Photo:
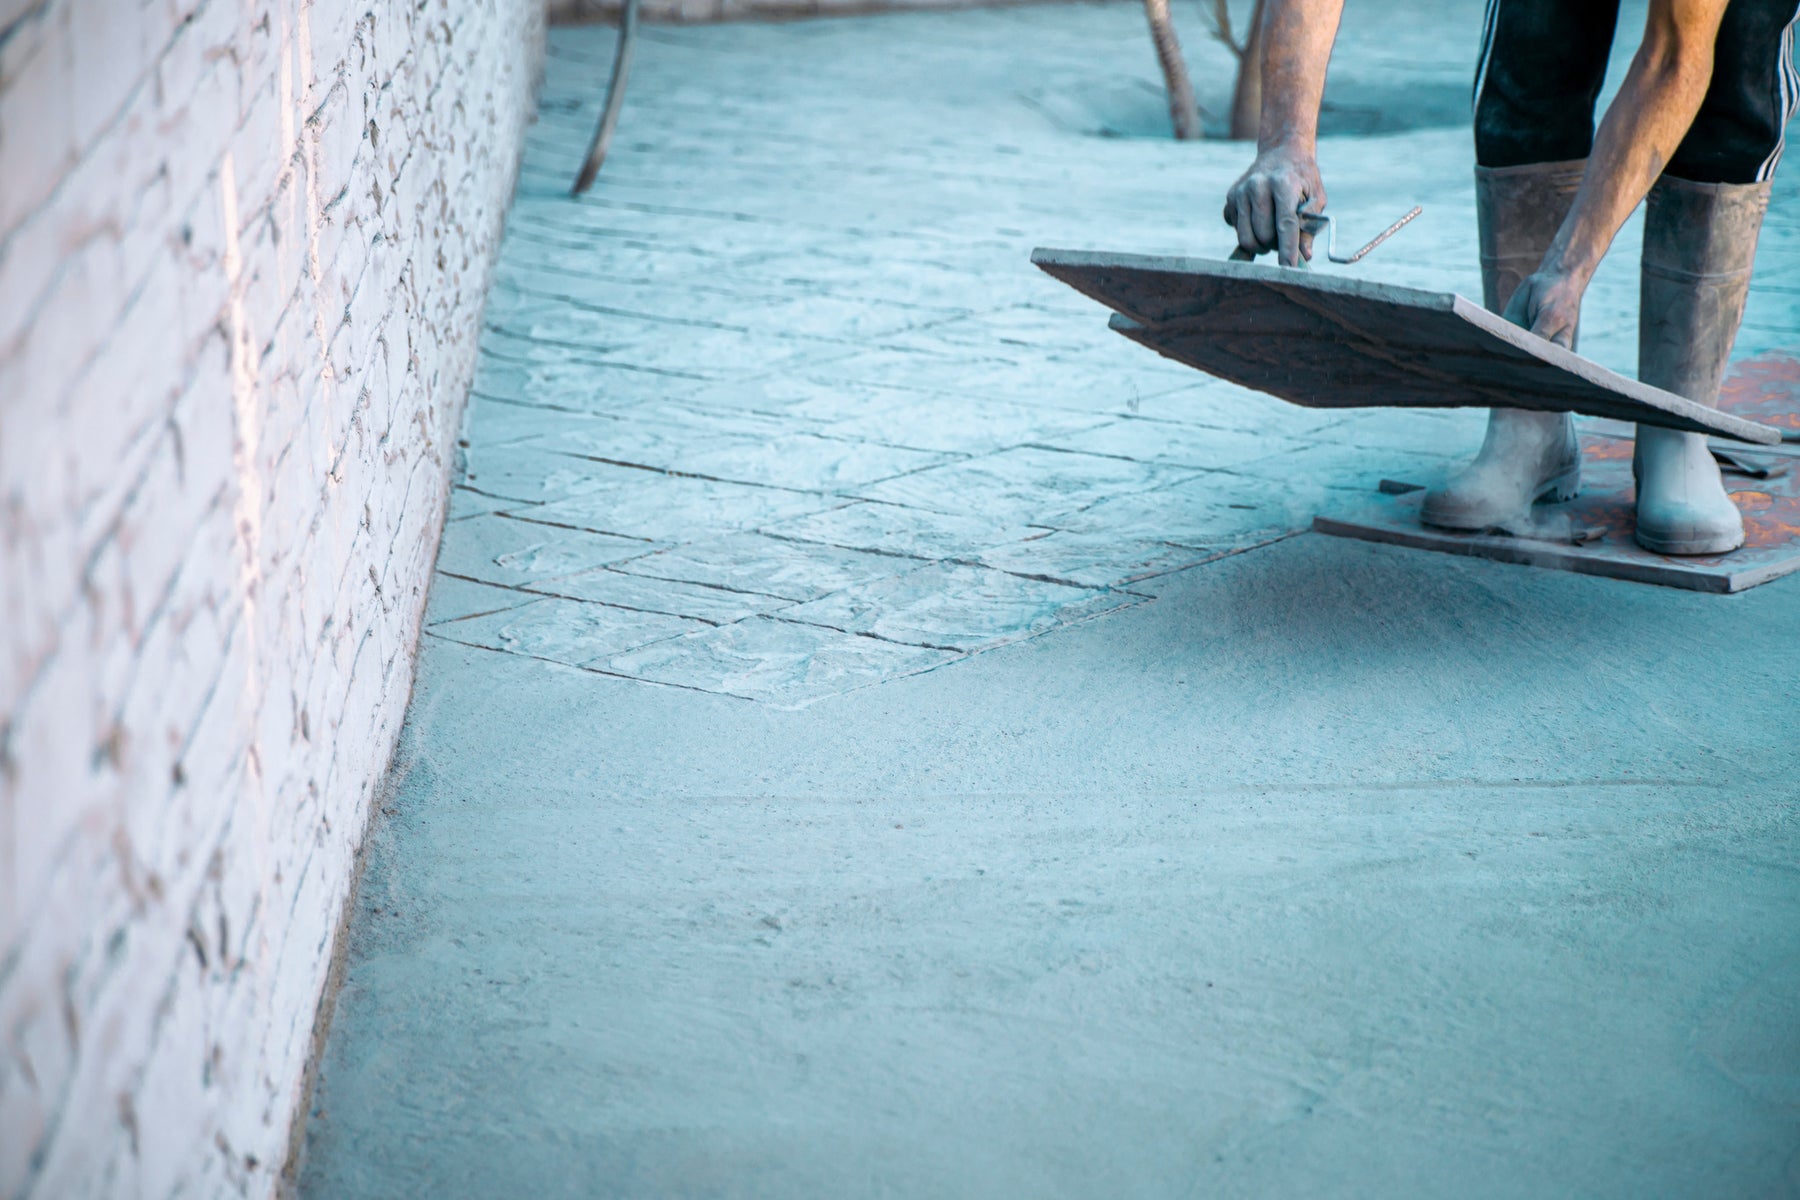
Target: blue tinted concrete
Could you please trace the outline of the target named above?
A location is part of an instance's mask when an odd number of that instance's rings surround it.
[[[312,1195],[1740,1195],[1793,1188],[1800,1081],[1800,915],[1792,728],[1795,655],[1774,633],[1793,624],[1799,591],[1789,582],[1723,600],[1304,537],[1170,580],[1157,603],[796,712],[611,679],[475,649],[440,647],[423,667],[397,795],[378,828],[312,1135]]]
[[[1800,890],[1795,731],[1800,579],[1725,599],[1326,539],[1302,531],[1314,505],[1385,475],[1444,470],[1480,433],[1471,414],[1312,414],[1202,382],[1105,333],[1102,314],[1024,266],[1033,242],[1149,250],[1224,248],[1213,210],[1244,149],[1089,135],[1134,130],[1154,68],[1134,5],[651,31],[609,173],[588,203],[560,199],[603,71],[605,31],[561,32],[493,307],[467,452],[392,794],[377,821],[304,1161],[307,1196],[1757,1195],[1800,1191]],[[1426,202],[1425,218],[1364,264],[1380,279],[1474,290],[1466,128],[1425,128],[1326,146],[1334,208],[1379,219],[1398,202]],[[1353,22],[1337,76],[1351,98],[1464,87],[1477,5]],[[1781,184],[1743,352],[1796,343],[1794,184]],[[1632,263],[1616,254],[1590,293],[1583,339],[1608,364],[1630,368]]]

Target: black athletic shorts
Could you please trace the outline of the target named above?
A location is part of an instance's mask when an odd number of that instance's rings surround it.
[[[1476,157],[1481,166],[1500,167],[1586,158],[1592,146],[1595,111],[1617,23],[1619,0],[1489,0],[1474,88]],[[1796,25],[1800,20],[1800,0],[1730,0],[1718,36],[1712,80],[1698,115],[1664,170],[1677,178],[1704,183],[1750,183],[1769,179],[1781,158],[1786,127],[1800,101],[1800,77],[1795,64]]]

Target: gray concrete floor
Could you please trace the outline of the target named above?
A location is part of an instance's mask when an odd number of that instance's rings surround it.
[[[1217,205],[1246,148],[1158,140],[1154,67],[1137,7],[1108,4],[647,32],[615,156],[589,199],[565,199],[611,46],[608,30],[560,30],[491,308],[466,451],[392,795],[379,814],[307,1140],[308,1196],[1800,1195],[1800,896],[1794,738],[1800,580],[1726,599],[1332,540],[1304,532],[1313,510],[1392,475],[1441,473],[1478,440],[1479,414],[1310,413],[1203,380],[1106,333],[1104,313],[1027,266],[1033,244],[1223,254]],[[1334,209],[1354,232],[1423,202],[1427,215],[1357,269],[1379,279],[1478,293],[1464,98],[1480,5],[1353,6],[1333,77],[1334,135],[1322,149]],[[1800,206],[1780,183],[1740,355],[1800,344]],[[1584,350],[1629,371],[1636,269],[1627,251],[1602,270],[1584,312]],[[1188,40],[1203,79],[1224,74],[1195,29]]]

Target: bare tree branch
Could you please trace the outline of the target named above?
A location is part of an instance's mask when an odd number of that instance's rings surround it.
[[[1242,62],[1246,49],[1244,45],[1239,43],[1234,33],[1229,8],[1228,0],[1211,0],[1210,31],[1213,37],[1224,45]]]
[[[1256,0],[1243,46],[1237,51],[1239,63],[1231,107],[1229,136],[1234,139],[1249,140],[1259,136],[1262,89],[1262,34],[1263,0]],[[1215,0],[1222,9],[1226,0]]]
[[[601,117],[580,173],[572,189],[572,195],[580,196],[593,184],[608,151],[623,103],[638,26],[639,0],[624,0],[618,41]]]
[[[1202,127],[1196,98],[1172,20],[1168,0],[1145,0],[1145,9],[1158,59],[1164,76],[1170,114],[1176,140],[1192,140],[1202,136]]]

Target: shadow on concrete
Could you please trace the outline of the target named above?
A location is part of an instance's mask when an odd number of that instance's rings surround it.
[[[1739,597],[1705,596],[1673,589],[1479,561],[1399,548],[1351,544],[1308,533],[1273,547],[1175,576],[1157,590],[1163,599],[1206,613],[1206,634],[1190,643],[1194,658],[1216,657],[1220,643],[1238,643],[1258,666],[1347,690],[1360,708],[1385,689],[1397,702],[1432,678],[1476,711],[1527,699],[1505,695],[1515,681],[1553,679],[1549,693],[1592,693],[1630,663],[1628,690],[1674,687],[1674,671],[1662,680],[1664,664],[1642,656],[1642,647],[1670,637],[1726,655],[1750,635],[1756,619]],[[1536,686],[1528,703],[1543,704],[1542,686]]]

